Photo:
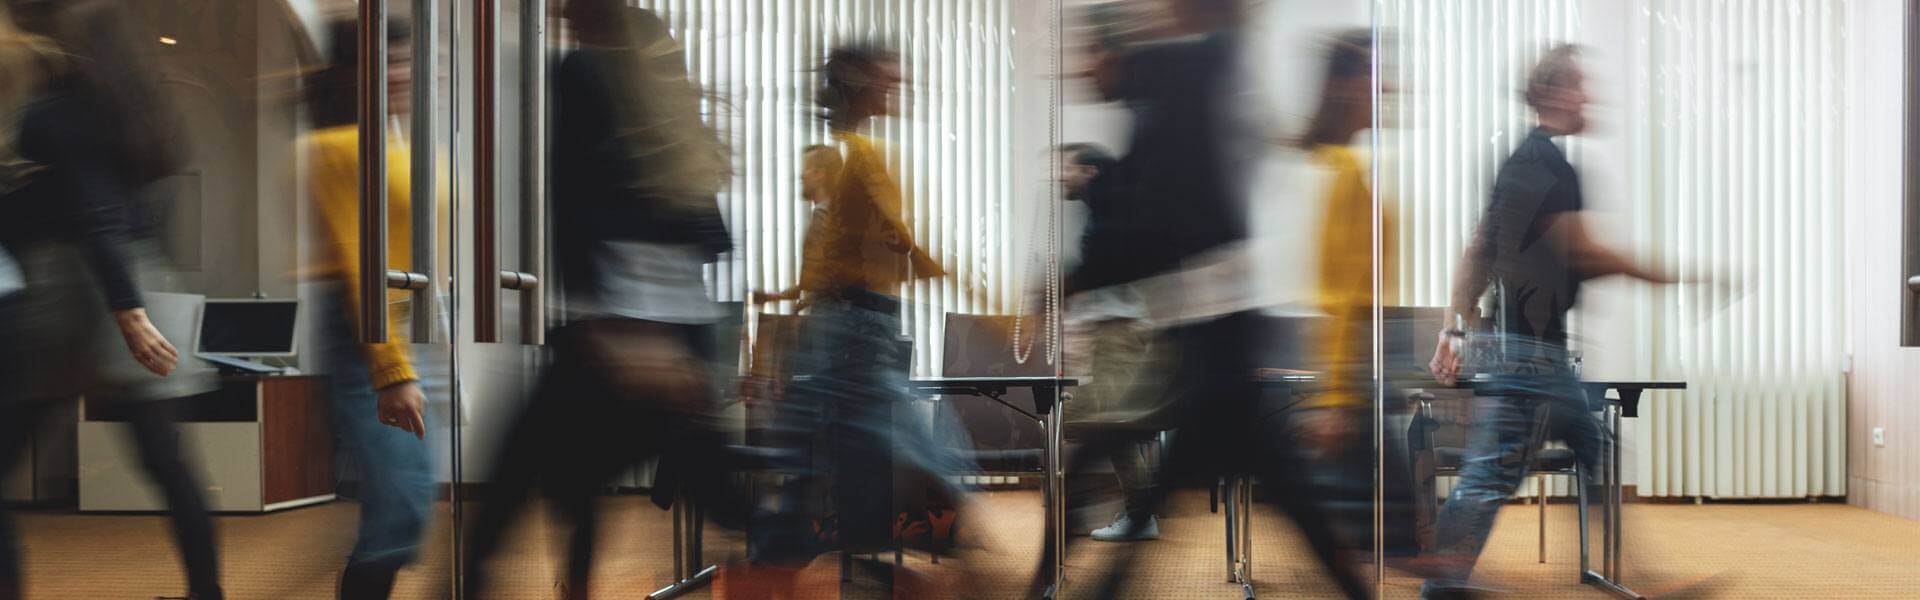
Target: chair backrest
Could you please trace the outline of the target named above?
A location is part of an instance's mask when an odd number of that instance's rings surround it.
[[[1014,316],[946,313],[942,341],[942,372],[944,376],[1044,376],[1053,374],[1053,365],[1046,361],[1047,340],[1030,338],[1035,329],[1043,329],[1043,325],[1030,317],[1022,323],[1020,352],[1028,359],[1022,362],[1015,353],[1012,336],[1015,320]],[[1026,352],[1029,342],[1033,351],[1030,355]]]
[[[949,377],[978,376],[1046,376],[1054,373],[1055,367],[1047,362],[1046,339],[1033,340],[1032,352],[1024,362],[1016,359],[1012,340],[1013,317],[1001,315],[979,315],[948,313],[945,318],[942,341],[942,375]],[[979,451],[995,451],[1040,448],[1045,435],[1038,425],[990,399],[972,396],[947,396],[942,399],[957,416]],[[1003,398],[1014,406],[1033,407],[1031,391],[1026,389],[1012,389]],[[1029,333],[1024,322],[1021,338],[1024,353]]]
[[[757,315],[755,336],[748,354],[746,372],[749,376],[773,379],[780,379],[785,369],[786,362],[793,352],[800,324],[804,316],[763,313]]]
[[[1434,353],[1438,334],[1445,326],[1445,307],[1382,307],[1382,321],[1385,371],[1391,377],[1400,376],[1421,377],[1428,372],[1426,368]]]
[[[744,338],[746,316],[744,302],[721,302],[723,317],[710,328],[709,342],[712,346],[713,362],[712,371],[723,380],[730,380],[733,376],[742,372],[740,368],[745,357],[741,355]]]
[[[1422,417],[1429,424],[1425,434],[1426,441],[1434,448],[1464,449],[1467,444],[1468,433],[1473,421],[1472,409],[1473,399],[1470,393],[1448,393],[1434,396],[1423,402],[1418,417]]]
[[[1262,316],[1257,317],[1259,331],[1255,338],[1258,342],[1257,366],[1261,368],[1317,370],[1316,364],[1318,360],[1314,354],[1316,336],[1329,320],[1325,317],[1313,316]]]

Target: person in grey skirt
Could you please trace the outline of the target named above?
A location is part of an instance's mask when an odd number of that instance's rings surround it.
[[[174,373],[179,353],[151,322],[134,274],[145,249],[139,196],[145,184],[173,171],[181,162],[167,110],[125,34],[130,23],[116,6],[101,2],[57,3],[17,0],[0,9],[0,71],[6,72],[0,114],[12,115],[0,131],[0,249],[13,267],[10,284],[0,286],[0,466],[12,467],[49,408],[83,393],[93,400],[109,403],[127,418],[144,466],[169,503],[192,598],[222,598],[212,523],[193,478],[184,465],[165,403],[149,401],[181,387],[189,373]],[[19,559],[9,522],[0,517],[0,600],[22,597]],[[107,366],[124,360],[111,354],[125,351],[138,368],[112,369]]]

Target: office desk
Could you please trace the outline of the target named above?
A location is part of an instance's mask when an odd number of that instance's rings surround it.
[[[947,395],[969,395],[989,398],[1039,424],[1047,433],[1043,446],[1044,463],[1043,483],[1046,507],[1045,530],[1055,555],[1050,584],[1044,594],[1045,599],[1055,597],[1062,581],[1066,533],[1064,513],[1063,462],[1061,457],[1063,421],[1056,399],[1060,391],[1080,384],[1080,379],[1072,377],[1020,376],[1016,377],[950,377],[913,379],[909,381],[910,392],[922,396]],[[1029,411],[1004,399],[1008,389],[1027,388],[1031,390],[1035,406]]]

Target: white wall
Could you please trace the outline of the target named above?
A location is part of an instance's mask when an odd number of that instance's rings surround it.
[[[1920,409],[1913,403],[1920,386],[1920,349],[1899,347],[1900,299],[1903,284],[1901,222],[1915,217],[1903,214],[1903,100],[1907,69],[1903,63],[1903,3],[1899,0],[1852,0],[1850,53],[1859,58],[1846,76],[1853,90],[1847,128],[1854,142],[1848,153],[1847,195],[1851,203],[1847,216],[1848,287],[1853,291],[1849,312],[1852,365],[1848,403],[1849,504],[1920,520]],[[1886,446],[1875,446],[1870,439],[1871,428],[1885,427]]]

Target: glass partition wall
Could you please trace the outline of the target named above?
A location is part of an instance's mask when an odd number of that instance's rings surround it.
[[[1911,571],[1910,523],[1862,508],[1900,513],[1901,413],[1872,399],[1898,386],[1871,322],[1895,309],[1856,292],[1899,238],[1874,218],[1896,185],[1897,130],[1873,122],[1901,82],[1875,58],[1905,47],[1896,2],[1775,0],[1384,0],[395,0],[243,2],[8,2],[2,25],[62,56],[19,119],[21,153],[40,124],[99,127],[110,149],[32,158],[6,196],[100,164],[129,218],[88,228],[0,225],[0,344],[26,349],[0,400],[5,499],[16,543],[23,597],[1017,597],[1441,597],[1449,593],[1725,597],[1822,593]],[[62,103],[84,101],[97,119],[60,123]]]
[[[765,596],[1098,595],[1211,564],[1192,584],[1247,588],[1313,561],[1275,517],[1264,490],[1326,474],[1345,506],[1283,513],[1341,541],[1316,540],[1318,550],[1364,551],[1371,518],[1363,435],[1310,460],[1344,465],[1326,472],[1285,466],[1306,445],[1274,444],[1322,369],[1299,347],[1313,330],[1288,320],[1313,311],[1298,261],[1257,256],[1266,239],[1303,236],[1238,211],[1273,187],[1275,155],[1311,154],[1282,138],[1304,128],[1322,69],[1319,45],[1272,6],[1245,14],[1200,2],[1172,21],[1147,4],[1004,0],[744,2],[587,0],[179,2],[113,4],[165,101],[137,108],[178,112],[180,165],[150,184],[161,203],[140,272],[150,316],[198,381],[140,411],[95,397],[55,411],[54,432],[77,430],[77,467],[35,454],[23,494],[54,508],[22,512],[27,598],[175,594],[296,597]],[[109,550],[140,554],[85,578],[69,562]],[[1366,26],[1360,3],[1316,32]],[[269,336],[287,348],[221,346],[235,336]],[[1164,535],[1201,549],[1175,552],[1143,542]],[[1372,577],[1342,576],[1349,592],[1374,586]],[[1273,51],[1291,61],[1275,71],[1256,58]],[[1363,84],[1344,107],[1366,105]]]

